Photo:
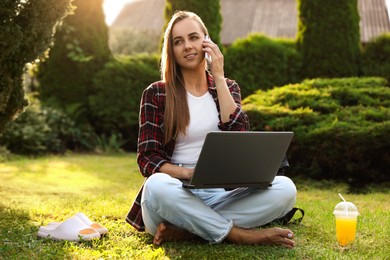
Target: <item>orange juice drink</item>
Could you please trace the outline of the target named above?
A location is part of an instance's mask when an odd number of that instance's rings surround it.
[[[353,203],[344,201],[337,204],[333,213],[334,213],[336,221],[336,237],[339,245],[344,246],[354,241],[356,234],[357,218],[359,214],[357,208]]]
[[[336,237],[338,242],[341,246],[345,246],[351,242],[353,242],[355,238],[356,232],[356,227],[357,221],[356,217],[349,218],[345,217],[336,217]]]

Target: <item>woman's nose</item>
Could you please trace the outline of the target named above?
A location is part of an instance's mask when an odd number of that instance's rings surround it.
[[[185,50],[189,50],[193,48],[192,44],[188,41],[185,41],[185,46],[184,44]]]

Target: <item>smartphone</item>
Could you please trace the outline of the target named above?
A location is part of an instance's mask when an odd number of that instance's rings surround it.
[[[211,62],[211,57],[209,53],[205,52],[205,57],[208,62]],[[207,40],[211,40],[210,39],[209,35],[205,35],[205,39]]]

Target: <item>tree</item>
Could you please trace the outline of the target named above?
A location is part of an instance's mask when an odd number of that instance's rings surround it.
[[[0,3],[0,66],[0,134],[4,129],[6,124],[20,113],[27,106],[28,102],[25,97],[22,82],[25,64],[43,56],[45,52],[52,43],[55,26],[71,11],[71,0],[2,0]]]
[[[303,56],[303,72],[306,77],[335,77],[358,76],[360,72],[360,45],[359,16],[357,5],[357,0],[329,0],[325,1],[321,0],[298,0],[299,17],[298,30],[298,44]]]
[[[41,101],[46,105],[50,105],[63,110],[68,113],[77,123],[88,123],[89,111],[88,98],[95,93],[93,82],[93,78],[97,72],[103,68],[105,63],[108,61],[111,54],[108,44],[108,29],[105,23],[102,5],[103,0],[75,0],[74,5],[76,6],[75,15],[65,18],[55,37],[55,45],[51,51],[49,58],[39,66],[38,78],[40,85],[39,89]],[[78,108],[77,117],[73,108]]]
[[[221,9],[219,0],[208,0],[206,5],[204,1],[194,0],[166,0],[165,14],[166,24],[168,23],[175,11],[180,10],[190,11],[195,13],[200,16],[209,31],[210,37],[214,43],[216,43],[221,46],[220,31],[221,31],[222,17],[220,10]]]

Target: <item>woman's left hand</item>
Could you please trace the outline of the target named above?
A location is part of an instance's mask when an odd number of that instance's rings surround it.
[[[203,51],[204,51],[209,54],[210,58],[211,56],[211,61],[209,60],[211,67],[210,65],[210,70],[211,74],[215,77],[224,77],[224,57],[217,44],[213,43],[210,39],[205,39],[203,43]]]

